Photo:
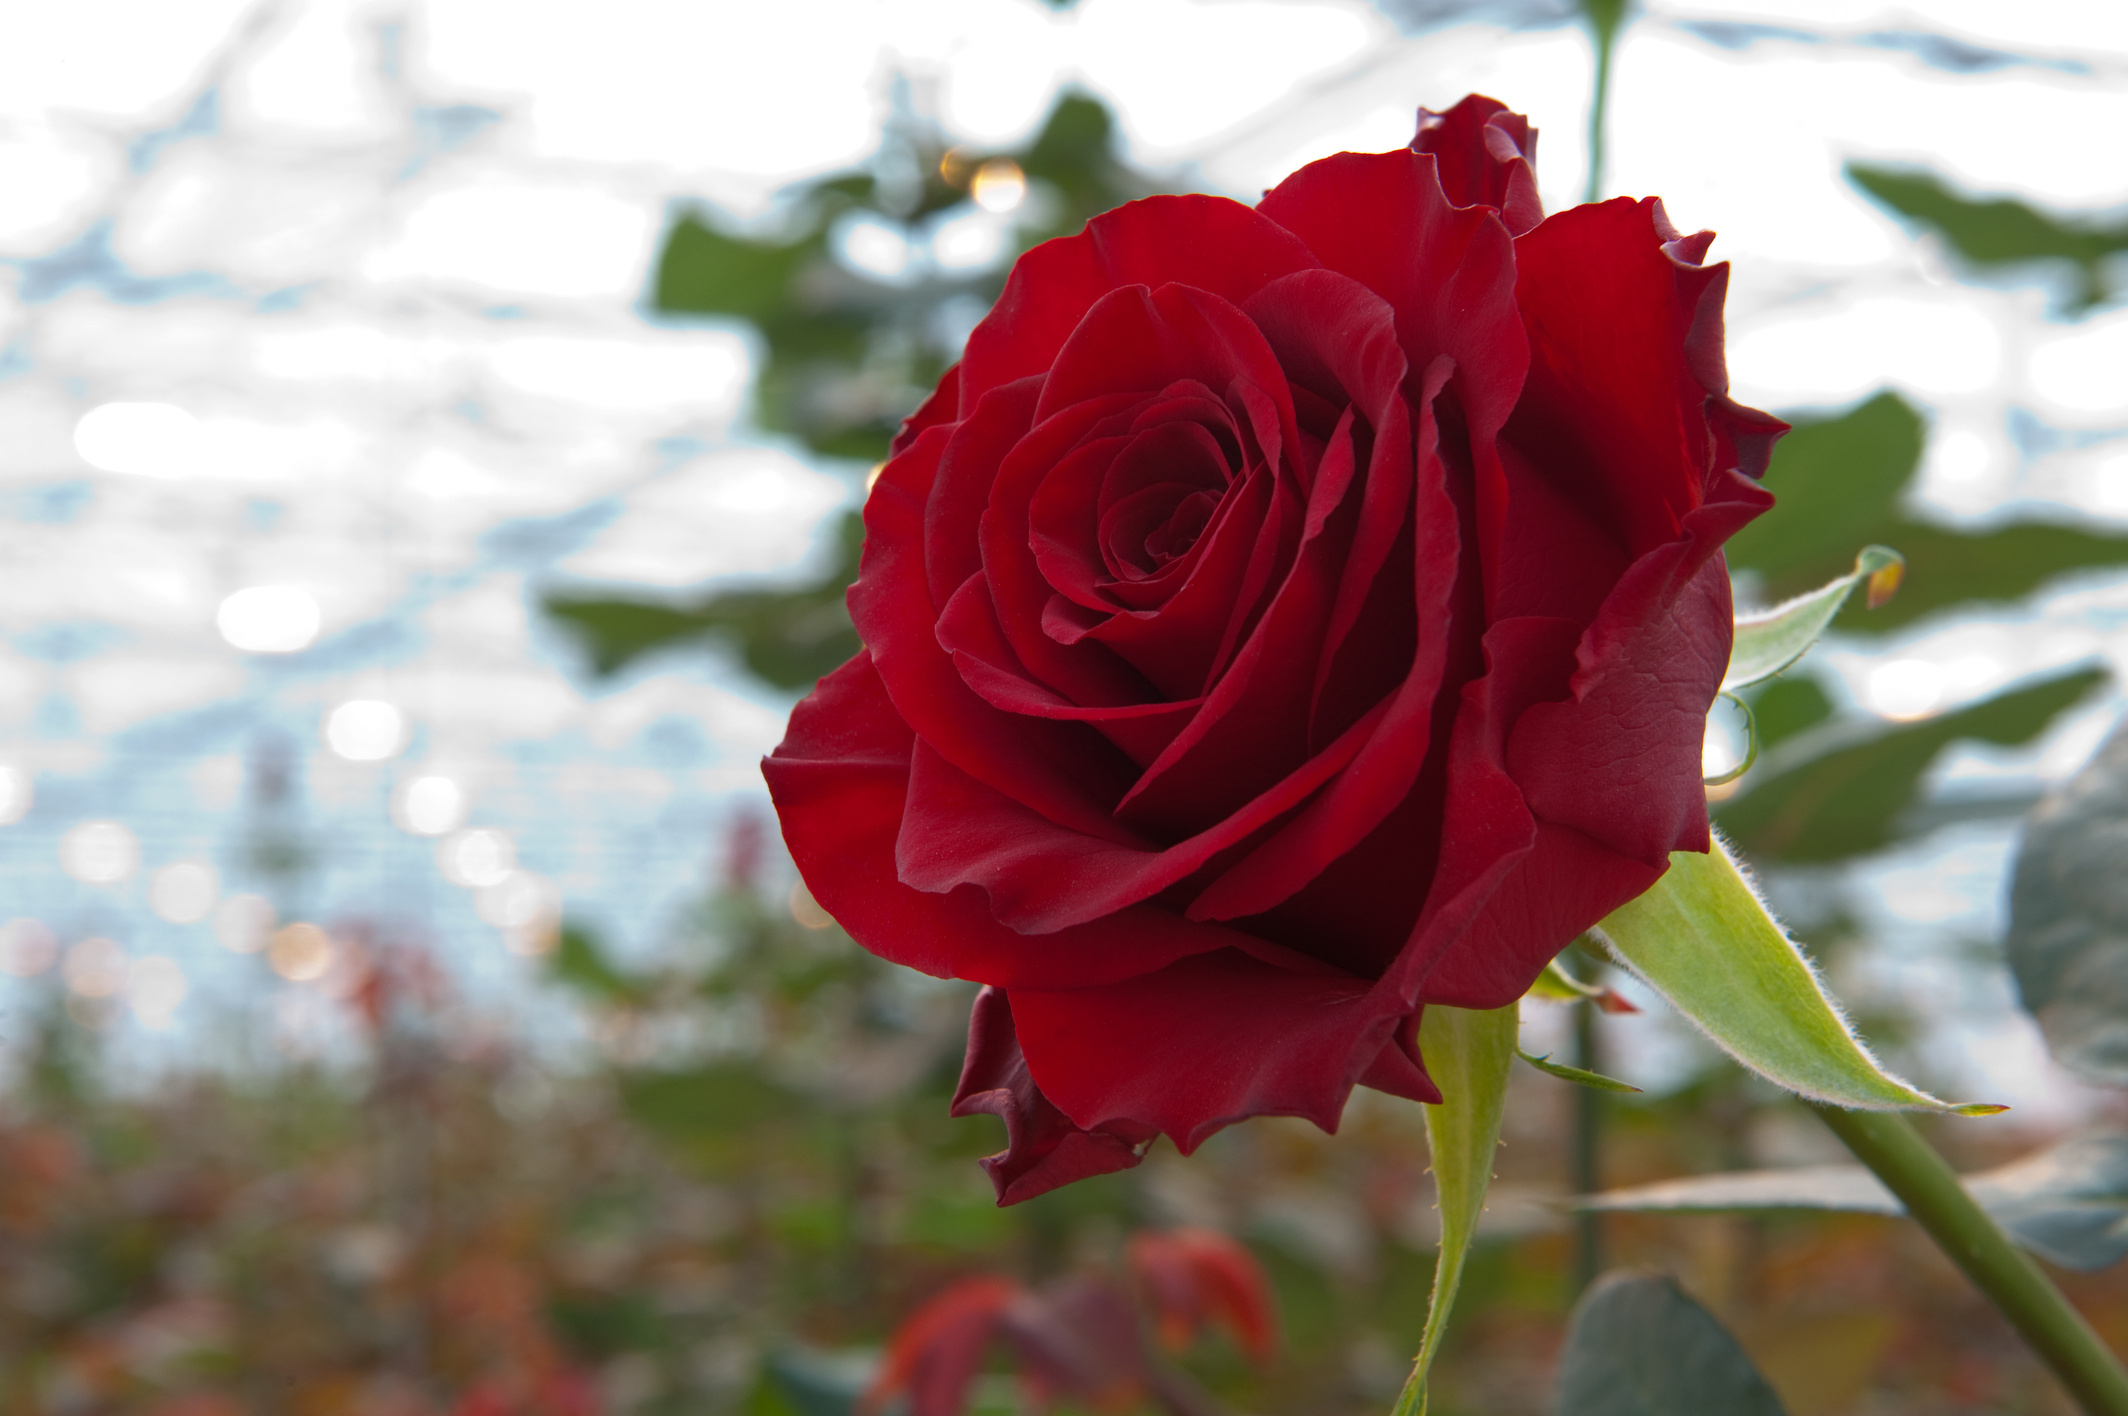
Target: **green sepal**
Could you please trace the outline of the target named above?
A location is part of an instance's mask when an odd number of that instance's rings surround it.
[[[1426,1375],[1442,1340],[1486,1193],[1501,1126],[1508,1077],[1518,1050],[1519,1005],[1490,1010],[1469,1010],[1429,1004],[1422,1014],[1419,1041],[1430,1075],[1442,1092],[1443,1103],[1423,1107],[1440,1219],[1440,1241],[1429,1313],[1414,1368],[1396,1403],[1393,1416],[1425,1416]]]
[[[1867,603],[1874,609],[1896,592],[1905,564],[1898,552],[1877,544],[1862,549],[1851,572],[1765,612],[1737,617],[1731,659],[1720,689],[1729,691],[1767,679],[1801,659],[1823,633],[1856,587],[1868,584]]]
[[[1812,966],[1763,904],[1718,836],[1710,853],[1673,852],[1669,869],[1650,890],[1612,913],[1592,932],[1616,957],[1743,1066],[1778,1085],[1812,1100],[1862,1111],[1912,1109],[1984,1115],[2002,1108],[1947,1104],[1883,1070],[1853,1032]]]
[[[1564,1080],[1600,1090],[1624,1093],[1640,1093],[1643,1089],[1625,1082],[1592,1071],[1549,1061],[1549,1054],[1537,1055],[1518,1049],[1518,1056],[1525,1062],[1541,1071]]]

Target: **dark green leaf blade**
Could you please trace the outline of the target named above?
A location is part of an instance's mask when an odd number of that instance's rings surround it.
[[[2078,303],[2086,308],[2107,297],[2103,265],[2110,254],[2128,249],[2128,225],[2105,226],[2070,221],[2045,214],[2020,201],[2004,198],[1974,199],[1955,192],[1934,174],[1923,170],[1903,170],[1850,163],[1846,175],[1857,187],[1902,216],[1940,233],[1963,258],[1977,266],[2003,266],[2049,260],[2064,261],[2075,267],[2081,279]]]
[[[803,263],[819,254],[819,241],[810,239],[784,245],[724,235],[691,213],[682,215],[667,235],[658,262],[652,293],[652,306],[662,313],[727,315],[765,324],[781,313],[788,300],[790,284]]]
[[[1879,849],[1895,839],[1897,818],[1913,802],[1920,780],[1942,750],[1961,738],[2012,746],[2031,741],[2108,677],[2104,670],[2089,667],[2023,686],[1974,705],[1919,722],[1826,729],[1790,740],[1780,752],[1769,754],[1745,783],[1745,791],[1713,806],[1716,822],[1753,857],[1794,862],[1830,861]]]
[[[1873,542],[1896,547],[1908,563],[1898,596],[1867,613],[1850,606],[1835,621],[1844,632],[1882,634],[1954,605],[2017,601],[2065,572],[2128,564],[2128,537],[2048,522],[2018,522],[1982,531],[1959,530],[1910,517],[1900,503],[1920,464],[1927,431],[1920,413],[1896,394],[1886,391],[1833,418],[1800,421],[1777,445],[1765,481],[1778,500],[1777,510],[1744,527],[1724,548],[1730,567],[1760,576],[1762,597],[1773,602],[1804,594],[1847,572],[1855,546]]]
[[[708,637],[735,643],[751,671],[775,686],[788,689],[805,688],[854,655],[860,646],[843,598],[856,577],[864,537],[860,514],[847,513],[840,529],[841,548],[836,565],[815,583],[792,590],[726,591],[691,606],[559,592],[544,597],[545,611],[583,647],[599,677],[614,675],[643,655]]]
[[[1560,1363],[1557,1412],[1562,1416],[1787,1416],[1777,1394],[1721,1323],[1665,1275],[1614,1273],[1598,1281],[1575,1308]]]

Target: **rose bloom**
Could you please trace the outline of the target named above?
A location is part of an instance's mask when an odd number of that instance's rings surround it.
[[[1421,121],[1410,150],[1333,156],[1295,172],[1253,208],[1215,196],[1160,196],[1126,205],[1024,255],[957,366],[901,431],[865,508],[867,542],[849,605],[866,648],[801,702],[765,771],[792,855],[815,898],[868,950],[931,974],[981,981],[955,1113],[1000,1114],[1010,1148],[985,1162],[1005,1203],[1136,1162],[1160,1132],[1187,1152],[1223,1126],[1251,1115],[1298,1115],[1333,1130],[1354,1084],[1438,1102],[1415,1041],[1424,1006],[1504,1007],[1579,933],[1661,877],[1671,852],[1710,847],[1700,763],[1705,717],[1730,656],[1733,609],[1720,544],[1772,501],[1754,482],[1784,424],[1726,397],[1722,313],[1728,267],[1700,264],[1712,235],[1679,236],[1656,200],[1618,199],[1543,216],[1529,165],[1535,134],[1497,101],[1475,96]]]

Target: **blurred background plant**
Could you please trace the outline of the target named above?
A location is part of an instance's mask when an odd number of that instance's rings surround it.
[[[88,16],[14,52],[0,152],[0,508],[15,550],[0,665],[7,1092],[0,1102],[0,1412],[848,1415],[914,1381],[923,1313],[1039,1314],[990,1349],[954,1348],[985,1415],[1025,1405],[1012,1365],[1066,1411],[1194,1402],[1293,1415],[1380,1409],[1398,1389],[1424,1314],[1435,1223],[1416,1114],[1362,1095],[1337,1139],[1273,1121],[1000,1212],[974,1159],[1001,1143],[994,1122],[947,1120],[968,992],[878,964],[805,897],[768,830],[752,767],[796,694],[855,647],[840,595],[855,571],[865,478],[1027,246],[1151,190],[1253,191],[1321,152],[1404,142],[1414,108],[1481,87],[1536,114],[1551,208],[1589,184],[1593,35],[1612,45],[1606,191],[1664,191],[1679,224],[1717,223],[1739,257],[1729,315],[1738,395],[1796,418],[1768,479],[1784,507],[1735,543],[1740,600],[1766,604],[1841,572],[1869,541],[1906,554],[1899,597],[1844,613],[1825,652],[1751,696],[1761,758],[1713,804],[1896,1065],[1947,1092],[2019,1103],[2010,1119],[1937,1128],[2116,1346],[2128,1345],[2128,1280],[2118,1268],[2120,1094],[2054,1066],[2044,1042],[2109,1084],[2116,866],[2104,783],[2053,797],[2016,924],[2024,1017],[1999,945],[2015,822],[2086,760],[2120,705],[2128,476],[2119,175],[2055,136],[2119,128],[2128,35],[2097,15],[1685,4],[1460,3],[917,5],[788,26],[731,8],[614,7],[596,40],[540,11],[317,3],[253,10],[202,3]],[[1817,1168],[1841,1158],[1810,1121],[1650,1010],[1588,1026],[1643,1097],[1602,1101],[1603,1258],[1676,1273],[1799,1414],[2066,1410],[2008,1331],[1878,1199]],[[1524,1070],[1434,1410],[1565,1413],[1607,1320],[1593,1301],[1574,1331],[1573,1090]],[[1255,1317],[1193,1340],[1140,1279],[1189,1234],[1227,1234],[1226,1267],[1267,1285]],[[1094,1291],[1119,1336],[1077,1387],[1045,1350]],[[1564,1049],[1574,1005],[1530,1004],[1530,1050]],[[1692,1310],[1639,1288],[1605,1299],[1686,1323]],[[1710,770],[1742,745],[1715,731]]]

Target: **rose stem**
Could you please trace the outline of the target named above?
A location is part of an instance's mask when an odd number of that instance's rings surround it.
[[[1602,1189],[1600,1156],[1604,1095],[1594,1087],[1572,1087],[1574,1111],[1571,1130],[1570,1183],[1573,1194],[1592,1195]],[[1581,1209],[1576,1215],[1574,1291],[1578,1294],[1594,1282],[1603,1265],[1601,1215],[1594,1209]],[[1603,1072],[1596,1004],[1589,998],[1573,1004],[1575,1065],[1592,1072]],[[1585,982],[1601,985],[1603,966],[1590,959],[1580,959],[1571,970]]]
[[[1598,202],[1602,195],[1606,149],[1605,122],[1615,40],[1624,20],[1625,0],[1581,0],[1581,10],[1590,30],[1595,56],[1595,65],[1587,139],[1589,162],[1584,202]]]
[[[2128,1374],[2082,1316],[2029,1256],[2015,1247],[1995,1221],[1967,1194],[1949,1167],[1903,1114],[1853,1111],[1812,1103],[1812,1108],[1851,1151],[1901,1200],[1907,1211],[2016,1328],[2087,1413],[2097,1416],[2128,1416]]]

